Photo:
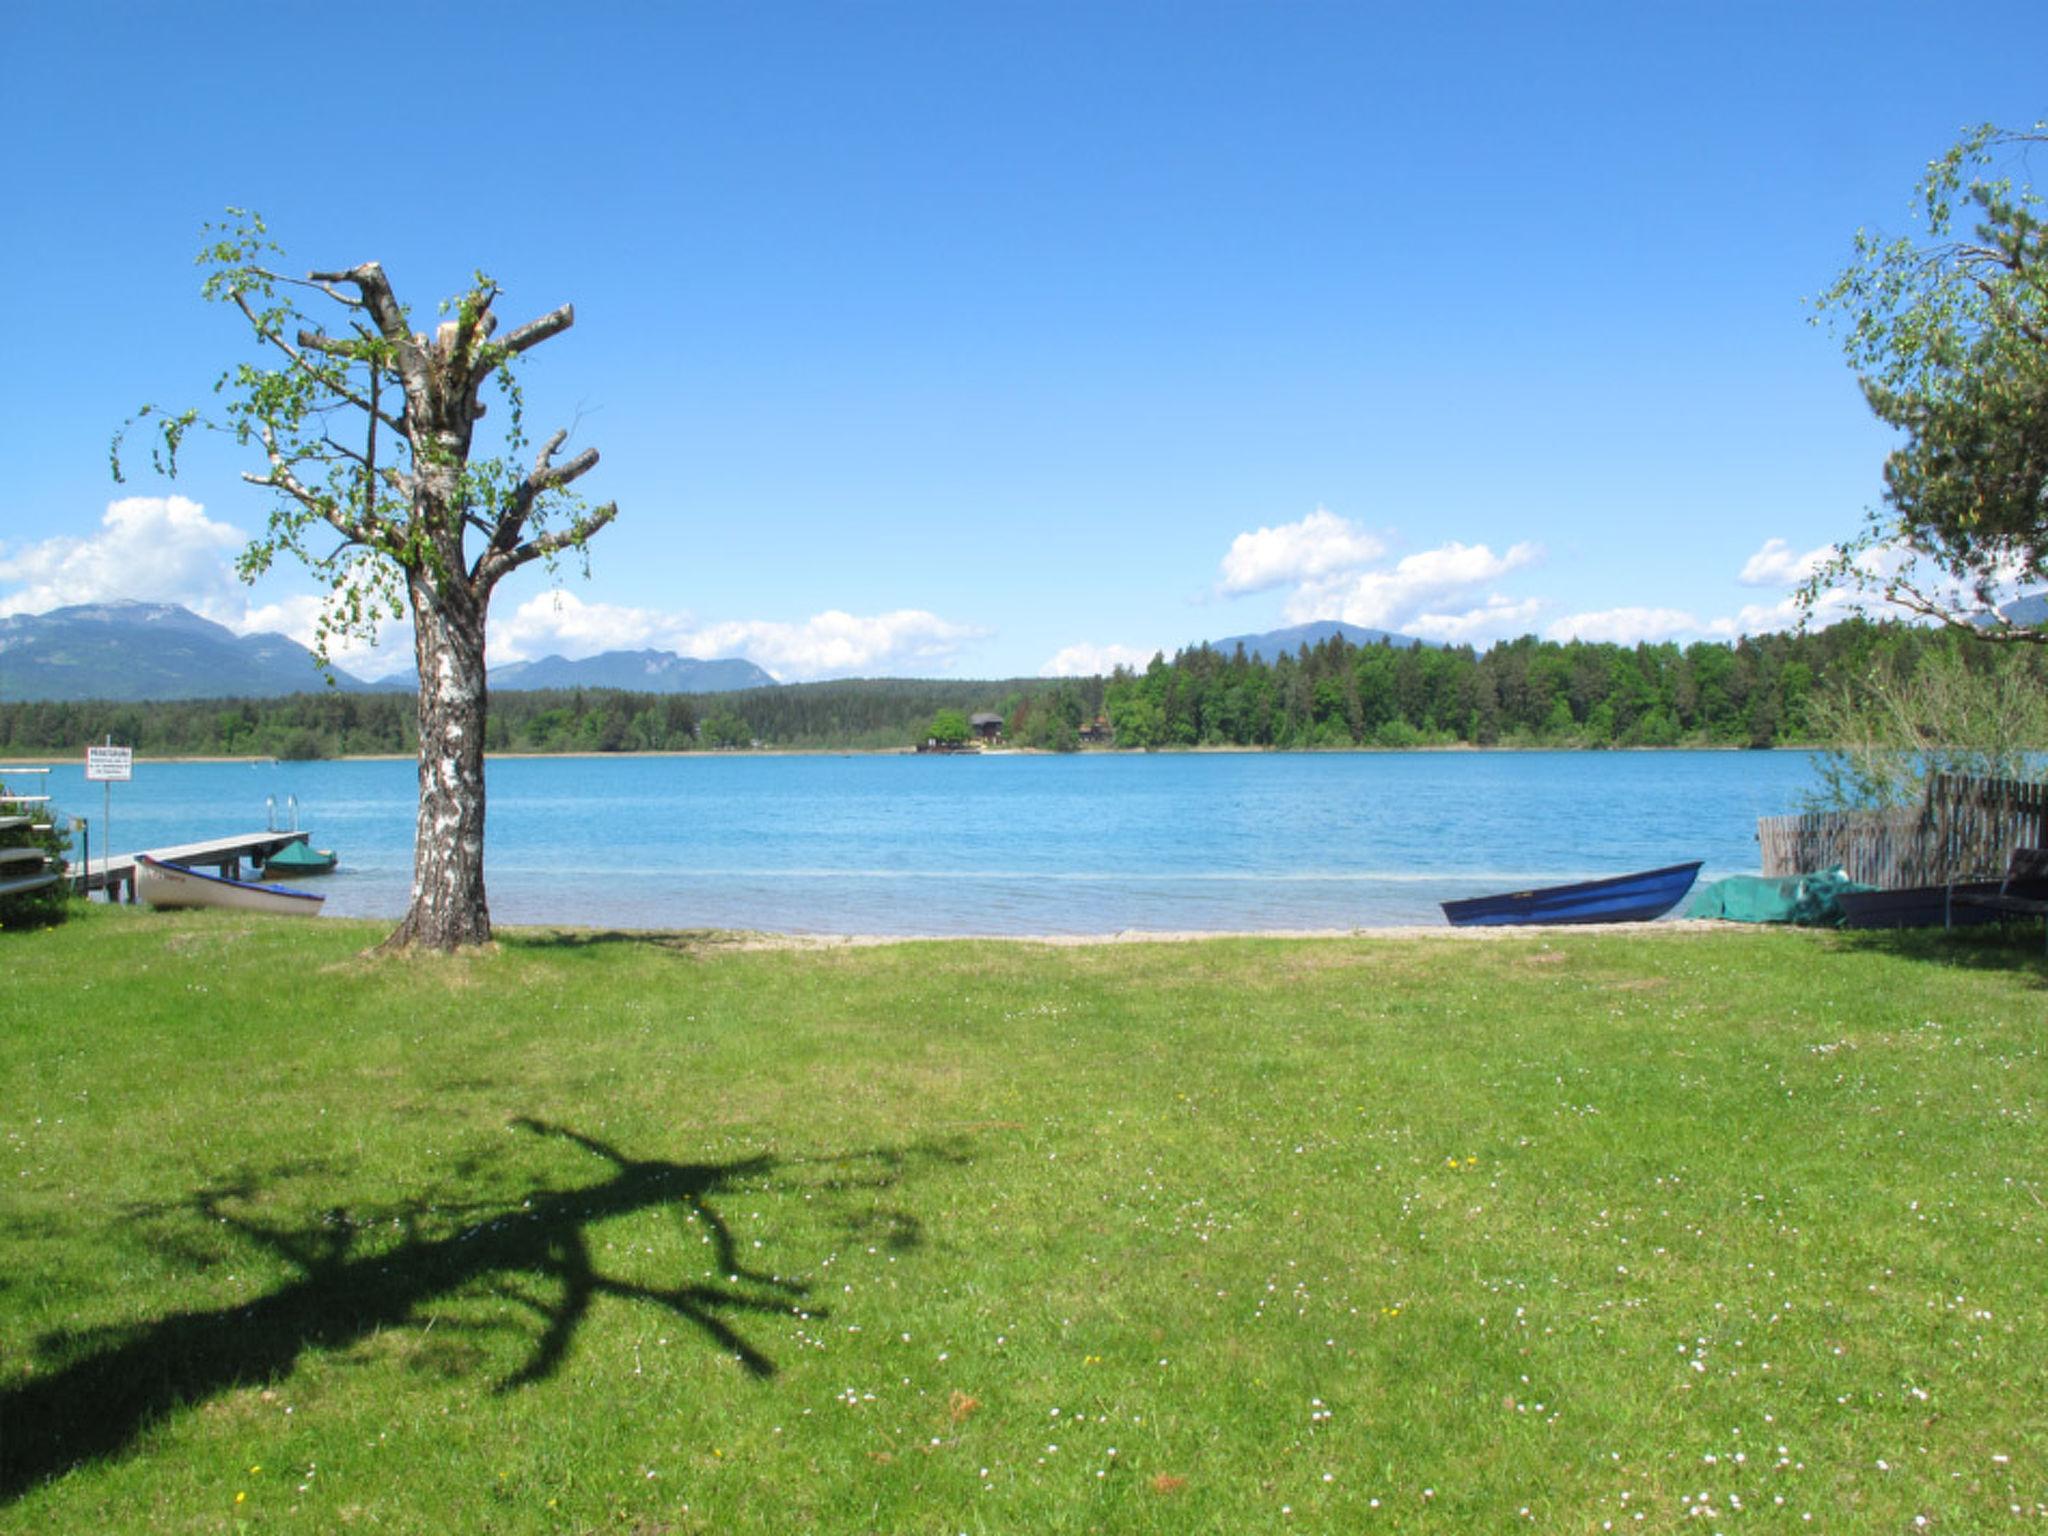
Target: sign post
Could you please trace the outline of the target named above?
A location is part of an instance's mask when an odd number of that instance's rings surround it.
[[[85,774],[86,781],[102,781],[104,788],[104,810],[102,827],[103,865],[103,886],[109,890],[109,900],[113,899],[109,882],[111,869],[111,786],[113,782],[129,782],[132,778],[133,753],[130,747],[113,745],[109,736],[105,745],[87,747]]]

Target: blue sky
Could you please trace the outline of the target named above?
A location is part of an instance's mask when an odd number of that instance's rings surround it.
[[[577,327],[531,355],[529,416],[604,454],[584,488],[621,506],[581,573],[525,572],[496,597],[493,659],[638,646],[754,657],[779,675],[1036,675],[1321,616],[1483,644],[1520,633],[1678,639],[1779,627],[1800,557],[1854,531],[1877,492],[1885,438],[1804,302],[1845,263],[1858,225],[1905,230],[1918,172],[1968,124],[2048,118],[2048,6],[1989,1],[1958,22],[1936,5],[1227,5],[1182,3],[268,7],[140,4],[16,7],[0,118],[11,205],[0,270],[13,301],[0,405],[14,448],[0,503],[0,613],[117,596],[184,602],[237,627],[309,631],[315,586],[286,571],[242,589],[226,565],[266,511],[227,450],[199,451],[176,483],[108,477],[109,435],[142,402],[200,403],[243,339],[197,292],[200,227],[230,203],[259,209],[300,269],[379,260],[422,315],[481,266],[502,282],[507,323],[574,301]],[[402,635],[357,671],[405,665]]]

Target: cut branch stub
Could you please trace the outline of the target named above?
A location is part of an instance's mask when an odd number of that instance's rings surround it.
[[[515,354],[521,353],[539,343],[570,328],[574,322],[574,306],[566,304],[530,322],[511,333],[502,344],[506,351]]]

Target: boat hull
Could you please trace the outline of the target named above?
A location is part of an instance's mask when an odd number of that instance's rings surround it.
[[[1842,927],[1852,929],[1888,929],[1974,926],[1999,921],[2000,914],[1993,910],[1959,904],[1950,909],[1948,887],[1937,885],[1911,888],[1844,893],[1838,898],[1843,912]],[[1956,894],[1996,894],[2000,883],[1994,880],[1957,884],[1953,889]]]
[[[283,886],[243,882],[161,862],[143,854],[136,859],[136,885],[141,900],[158,909],[209,908],[294,916],[316,916],[324,903],[325,895],[294,890]]]
[[[1649,921],[1665,915],[1683,899],[1696,880],[1702,862],[1693,862],[1597,880],[1513,892],[1441,903],[1447,920],[1454,926],[1484,926],[1534,924],[1591,924]]]

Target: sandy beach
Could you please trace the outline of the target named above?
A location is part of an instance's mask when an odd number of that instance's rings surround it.
[[[1519,938],[1593,934],[1636,937],[1736,932],[1738,925],[1710,919],[1671,919],[1651,922],[1587,924],[1539,924],[1462,927],[1418,924],[1346,929],[1309,929],[1248,931],[1134,930],[1094,934],[998,935],[896,935],[874,934],[822,935],[747,933],[707,938],[725,948],[755,951],[816,951],[869,948],[918,943],[999,943],[1064,948],[1117,945],[1185,944],[1216,940],[1276,939],[1287,940],[1429,940],[1487,942]],[[664,937],[659,931],[648,931],[649,939]]]

